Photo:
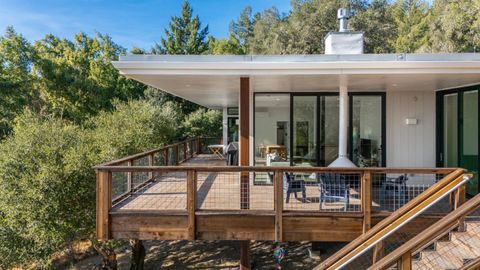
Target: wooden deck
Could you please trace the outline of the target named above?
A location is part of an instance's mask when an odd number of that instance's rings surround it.
[[[186,191],[187,179],[185,172],[171,172],[164,175],[155,177],[153,182],[113,207],[112,212],[156,210],[185,210],[187,205],[187,195]],[[198,172],[197,177],[197,209],[206,210],[240,210],[241,195],[240,188],[240,178],[239,173],[231,172]],[[251,172],[250,177],[249,201],[251,210],[274,210],[274,189],[273,184],[255,183],[255,174]],[[316,183],[306,186],[306,200],[302,200],[301,191],[297,195],[297,199],[293,193],[288,203],[284,194],[284,210],[319,210],[319,189]],[[180,166],[225,166],[225,160],[218,159],[215,155],[201,154],[181,164]],[[360,202],[358,190],[351,188],[348,212],[360,211]],[[344,203],[340,202],[327,202],[322,205],[322,209],[326,211],[343,211]],[[264,177],[267,173],[259,173]]]
[[[351,241],[379,222],[404,203],[389,202],[381,199],[382,192],[376,182],[390,175],[405,174],[428,177],[434,179],[452,173],[453,169],[445,168],[367,168],[273,167],[225,166],[225,162],[212,155],[201,154],[206,143],[196,138],[95,166],[97,177],[97,238],[101,240],[115,239],[164,240],[262,240],[287,241]],[[323,174],[340,175],[343,183],[348,182],[349,199],[347,203],[341,201],[325,202],[320,205],[318,177]],[[299,191],[296,199],[293,193],[287,203],[285,179],[287,173],[298,179],[304,180],[306,187],[305,200]],[[438,214],[418,218],[420,222],[430,223],[439,218]],[[408,190],[409,196],[414,196],[423,189]]]

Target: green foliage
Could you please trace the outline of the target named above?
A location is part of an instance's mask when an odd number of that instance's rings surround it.
[[[121,76],[110,62],[118,59],[119,54],[124,53],[124,49],[115,44],[109,36],[99,34],[94,38],[89,38],[84,32],[76,35],[74,41],[59,38],[52,35],[48,35],[40,41],[36,42],[35,47],[38,57],[33,69],[40,79],[38,83],[40,92],[47,106],[45,110],[57,116],[69,119],[79,123],[105,109],[112,109],[112,99],[126,100],[141,97],[146,86]]]
[[[208,43],[209,45],[209,54],[216,55],[239,55],[246,54],[246,50],[245,48],[235,36],[231,35],[229,35],[228,39],[220,38],[222,39],[214,39],[213,37],[209,37]]]
[[[426,44],[428,35],[428,4],[422,0],[398,0],[393,7],[393,15],[396,22],[398,34],[394,44],[395,51],[401,53],[413,53]]]
[[[153,49],[153,53],[162,54],[202,54],[208,50],[208,44],[206,40],[208,33],[208,26],[202,29],[200,20],[198,16],[193,17],[193,11],[188,2],[189,1],[184,1],[182,8],[182,13],[180,17],[176,16],[173,16],[169,25],[169,29],[165,29],[166,38],[161,38],[160,44],[157,44]]]
[[[350,20],[350,24],[355,30],[364,32],[364,47],[365,53],[394,53],[395,49],[393,45],[397,37],[397,27],[393,15],[393,9],[387,0],[373,0],[365,10],[360,11]]]
[[[480,47],[480,0],[464,0],[454,1],[438,0],[433,3],[430,14],[430,29],[428,39],[428,44],[424,46],[423,51],[432,52],[471,52],[478,51]]]
[[[90,234],[94,228],[95,210],[95,184],[92,166],[99,161],[88,137],[80,128],[65,121],[54,118],[43,119],[27,111],[17,119],[14,129],[14,135],[6,139],[0,146],[0,188],[1,192],[0,201],[0,209],[2,216],[0,223],[0,268],[5,269],[14,265],[32,262],[37,262],[42,265],[47,265],[50,254],[65,246],[69,242],[76,238]]]
[[[32,109],[35,104],[38,106],[38,98],[35,91],[33,82],[34,78],[30,72],[30,68],[35,55],[33,48],[30,43],[28,43],[24,37],[16,33],[12,27],[8,27],[4,36],[0,37],[0,139],[9,134],[12,128],[13,119],[18,115],[22,113],[24,107],[28,107]]]
[[[126,103],[115,103],[115,110],[112,112],[103,112],[90,120],[90,127],[94,130],[93,137],[95,142],[99,147],[99,157],[103,160],[109,160],[140,152],[151,149],[175,140],[179,135],[177,131],[181,120],[179,110],[175,104],[168,102],[160,106],[156,105],[151,102],[142,100],[137,100]]]
[[[222,112],[215,110],[206,110],[201,108],[187,116],[183,122],[184,135],[188,137],[200,136],[205,137],[222,137]]]

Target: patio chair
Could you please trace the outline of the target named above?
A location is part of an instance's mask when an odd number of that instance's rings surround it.
[[[385,208],[387,199],[393,200],[393,211],[406,204],[408,198],[408,192],[406,183],[408,180],[406,173],[397,177],[386,177],[382,184],[381,191],[381,196],[382,208]]]
[[[295,180],[295,177],[293,173],[288,173],[286,172],[284,176],[284,192],[286,192],[286,203],[289,203],[290,195],[293,192],[296,199],[298,198],[297,193],[298,192],[302,192],[302,203],[306,203],[306,192],[305,181],[303,180]]]
[[[349,205],[350,188],[346,181],[345,177],[340,174],[336,173],[324,173],[320,175],[320,182],[319,186],[320,192],[320,196],[319,200],[320,206],[319,206],[321,211],[323,207],[322,205],[326,200],[340,201],[344,203],[344,210],[346,211]]]

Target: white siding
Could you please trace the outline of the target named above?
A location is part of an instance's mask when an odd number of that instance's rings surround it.
[[[387,144],[387,167],[435,167],[435,92],[431,91],[399,91],[395,92],[387,92],[386,110],[387,124],[386,122]],[[405,118],[414,118],[418,119],[418,125],[405,125]]]

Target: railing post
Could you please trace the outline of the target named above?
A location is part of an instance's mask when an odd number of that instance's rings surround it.
[[[148,162],[150,167],[152,167],[154,164],[154,154],[150,154],[149,157]],[[153,179],[153,171],[151,171],[148,173],[148,177],[150,180]]]
[[[375,263],[379,261],[379,260],[383,258],[384,252],[384,246],[383,241],[381,241],[374,246],[373,257],[373,263]]]
[[[275,171],[274,174],[274,198],[275,220],[275,241],[278,242],[282,242],[283,240],[283,223],[282,219],[283,209],[283,172],[281,171]]]
[[[97,170],[96,173],[96,227],[97,239],[103,241],[110,239],[110,223],[109,212],[112,206],[112,174],[110,171],[102,170]]]
[[[129,171],[127,173],[127,193],[131,193],[133,188],[132,173],[133,172]],[[133,162],[134,161],[130,160],[127,162],[127,166],[133,166]]]
[[[195,222],[195,213],[197,201],[197,175],[196,171],[190,170],[188,171],[187,172],[187,201],[188,223],[188,239],[191,241],[195,240],[196,233]]]
[[[187,143],[185,140],[183,149],[184,155],[184,161],[188,160],[187,159]]]
[[[363,233],[366,233],[371,227],[371,219],[372,197],[372,189],[371,172],[367,170],[366,170],[362,172],[361,186],[361,190],[362,192],[361,197],[363,216]]]
[[[411,253],[409,250],[407,253],[403,254],[399,262],[399,266],[398,269],[401,270],[411,270],[412,268],[412,260]]]
[[[465,203],[466,197],[466,184],[462,184],[455,192],[454,203],[454,209],[456,209],[460,207],[461,205]],[[465,219],[460,217],[458,226],[459,224],[458,230],[462,232],[465,231]]]
[[[175,146],[176,152],[176,156],[175,154],[176,158],[176,163],[175,163],[178,167],[179,163],[179,145],[178,142]]]
[[[202,152],[202,147],[201,149],[202,145],[201,142],[201,138],[198,138],[198,145],[197,154],[201,154]]]

